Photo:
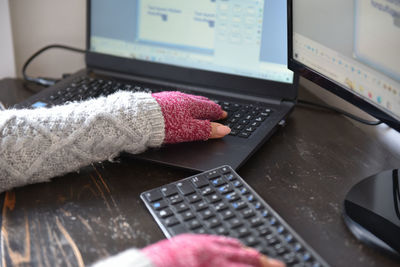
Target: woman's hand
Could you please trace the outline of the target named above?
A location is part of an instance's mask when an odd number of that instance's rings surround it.
[[[268,258],[255,250],[244,246],[237,240],[232,238],[220,236],[188,234],[182,234],[167,240],[163,240],[159,242],[142,249],[142,251],[152,262],[155,266],[160,267],[221,267],[225,266],[234,267],[282,267],[286,266],[282,262]]]
[[[221,138],[230,133],[230,128],[219,123],[211,122],[210,121],[226,118],[227,113],[217,104],[205,97],[186,94],[179,92],[170,92],[166,91],[164,92],[156,93],[152,94],[160,106],[164,117],[165,127],[165,136],[164,143],[174,143],[201,140],[206,140],[210,138]]]

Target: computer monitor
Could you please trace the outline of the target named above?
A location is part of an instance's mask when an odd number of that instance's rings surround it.
[[[288,64],[290,69],[350,102],[398,131],[400,131],[400,0],[288,0],[288,40]],[[344,216],[346,224],[354,235],[361,240],[396,257],[400,256],[400,194],[398,169],[384,171],[374,176],[366,178],[351,188],[344,202]]]

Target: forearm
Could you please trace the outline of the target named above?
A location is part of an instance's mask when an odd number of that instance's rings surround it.
[[[91,163],[113,158],[123,151],[131,153],[140,153],[148,147],[160,146],[164,139],[164,124],[163,117],[160,107],[150,94],[123,92],[119,92],[112,95],[78,103],[72,103],[47,109],[25,110],[8,110],[0,113],[0,191],[27,184],[45,181],[52,177],[76,170]]]

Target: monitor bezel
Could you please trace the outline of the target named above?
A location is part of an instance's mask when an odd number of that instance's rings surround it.
[[[91,21],[91,0],[87,0],[87,17],[86,42],[87,52],[85,58],[86,64],[88,68],[99,69],[127,74],[130,75],[148,77],[146,78],[161,80],[189,85],[200,86],[208,88],[218,88],[228,90],[233,93],[250,94],[254,96],[279,100],[295,101],[297,96],[299,76],[294,73],[292,84],[268,80],[233,75],[176,66],[162,64],[158,64],[140,60],[132,59],[98,53],[90,51]]]
[[[343,99],[359,108],[372,116],[385,123],[394,129],[400,132],[400,123],[395,117],[372,104],[353,93],[339,84],[333,81],[327,77],[317,72],[305,65],[301,63],[293,58],[293,0],[287,0],[288,12],[288,67],[293,71],[299,75],[311,81],[325,89],[333,93]]]

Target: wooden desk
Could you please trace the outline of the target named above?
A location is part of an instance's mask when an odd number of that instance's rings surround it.
[[[51,182],[26,186],[0,195],[2,203],[1,260],[2,266],[20,265],[49,266],[82,266],[131,247],[141,247],[162,239],[163,235],[139,198],[140,192],[192,175],[191,172],[139,161],[130,157],[121,157],[118,162],[98,164],[60,178],[55,178]],[[384,169],[400,167],[400,153],[388,149],[369,133],[357,127],[341,115],[298,107],[290,117],[285,128],[278,131],[238,172],[313,248],[333,266],[399,266],[395,261],[359,243],[346,228],[342,219],[342,200],[351,186],[365,177]],[[10,96],[10,84],[14,84],[16,92],[24,92],[19,83],[8,83],[6,88],[0,82],[0,100]],[[317,101],[311,94],[301,88],[300,93],[302,98]]]

